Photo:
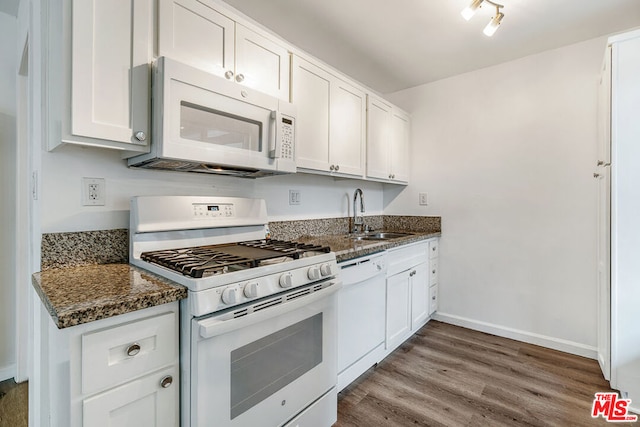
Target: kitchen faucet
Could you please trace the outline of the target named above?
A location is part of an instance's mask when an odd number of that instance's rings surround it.
[[[365,228],[363,215],[359,216],[358,217],[356,209],[356,205],[358,194],[360,195],[360,213],[364,214],[365,210],[363,191],[359,188],[357,188],[354,193],[353,202],[353,225],[352,232],[354,233],[358,232],[358,226],[360,226],[360,232],[364,232]]]

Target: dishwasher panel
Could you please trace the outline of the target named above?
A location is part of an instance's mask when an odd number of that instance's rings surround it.
[[[340,391],[382,358],[384,353],[385,327],[385,300],[386,254],[380,254],[372,256],[359,258],[339,264],[344,285],[338,294],[338,391]]]

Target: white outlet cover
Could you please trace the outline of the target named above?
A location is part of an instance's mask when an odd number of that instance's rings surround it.
[[[82,177],[82,206],[104,206],[106,193],[105,182],[105,178],[92,178]]]

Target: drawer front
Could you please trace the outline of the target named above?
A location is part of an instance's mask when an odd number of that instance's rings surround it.
[[[176,363],[178,359],[177,318],[177,311],[172,311],[167,313],[82,335],[81,341],[82,361],[82,389],[84,395],[115,385],[122,383],[167,365]]]
[[[438,286],[431,286],[429,289],[429,315],[433,315],[432,314],[437,311],[438,305]]]
[[[437,258],[435,259],[430,259],[429,262],[429,283],[430,285],[434,285],[438,283],[438,260]]]
[[[387,275],[388,277],[413,267],[427,260],[428,258],[428,242],[419,242],[421,243],[407,245],[396,248],[390,249],[387,256]]]
[[[437,258],[439,254],[439,239],[429,240],[429,257],[430,259],[435,258]]]

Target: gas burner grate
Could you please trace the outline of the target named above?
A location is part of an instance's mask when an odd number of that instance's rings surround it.
[[[301,243],[302,242],[288,241],[274,240],[258,240],[242,242],[238,243],[238,245],[247,246],[272,250],[279,251],[286,253],[297,253],[296,259],[302,254],[306,252],[313,252],[328,253],[331,251],[330,247],[324,246]]]
[[[141,253],[141,259],[170,269],[193,278],[200,278],[227,273],[231,270],[247,269],[269,264],[284,262],[297,259],[303,256],[311,256],[315,253],[329,253],[331,248],[295,242],[272,240],[255,240],[238,243],[163,250]]]
[[[141,254],[141,258],[146,261],[163,266],[187,276],[196,278],[227,273],[230,266],[249,268],[257,266],[257,261],[237,255],[227,253],[213,249],[213,246],[202,246],[204,247],[187,248],[172,250],[165,250],[145,253]]]

